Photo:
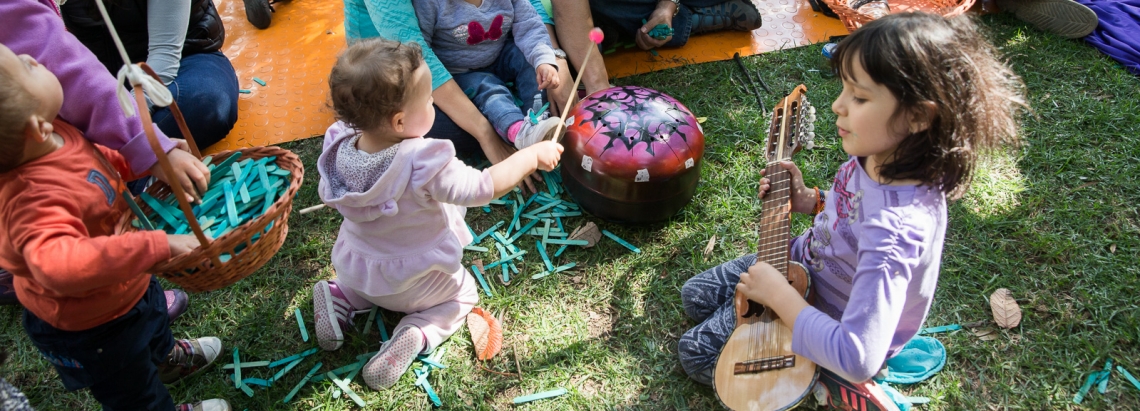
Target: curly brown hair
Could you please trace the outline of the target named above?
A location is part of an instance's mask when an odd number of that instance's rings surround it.
[[[417,43],[403,43],[377,38],[359,41],[347,48],[339,57],[330,74],[329,81],[331,103],[337,118],[361,130],[374,130],[402,110],[409,96],[412,75],[423,63],[423,52]]]
[[[25,134],[29,118],[33,116],[40,103],[26,88],[17,82],[13,75],[5,70],[0,69],[0,173],[9,171],[17,167],[23,158],[24,147],[26,143]]]
[[[857,56],[864,70],[872,80],[887,87],[898,101],[898,107],[891,120],[900,115],[912,115],[929,120],[927,130],[911,134],[902,140],[892,156],[879,167],[878,173],[889,180],[913,179],[940,190],[952,199],[960,198],[969,187],[973,170],[980,152],[1019,142],[1019,116],[1027,107],[1022,80],[999,58],[997,52],[970,17],[963,16],[948,18],[939,15],[915,12],[892,14],[865,25],[840,42],[831,61],[833,69],[847,80],[854,80],[854,60]],[[936,107],[931,116],[923,107]]]

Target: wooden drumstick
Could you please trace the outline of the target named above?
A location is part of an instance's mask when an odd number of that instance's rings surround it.
[[[589,48],[574,82],[570,90],[570,95],[563,107],[563,112],[560,117],[560,120],[554,133],[553,141],[557,143],[562,134],[562,129],[565,125],[566,117],[570,108],[570,104],[577,93],[577,89],[583,74],[586,70],[587,65],[592,52],[596,47],[592,46]],[[589,36],[591,41],[599,46],[605,37],[600,28],[596,27],[590,30]]]

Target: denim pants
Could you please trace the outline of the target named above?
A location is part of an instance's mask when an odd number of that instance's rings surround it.
[[[149,286],[135,306],[121,317],[84,331],[63,331],[53,327],[25,309],[23,316],[23,325],[32,342],[46,359],[53,364],[65,387],[72,391],[89,388],[93,397],[102,404],[104,411],[129,410],[174,410],[173,399],[160,379],[157,366],[166,358],[175,343],[170,330],[164,293],[157,280],[152,277]]]
[[[596,24],[604,30],[606,44],[634,42],[637,33],[643,25],[642,20],[648,19],[661,0],[589,0],[591,11]],[[693,9],[718,5],[728,0],[680,0],[680,5],[677,12],[672,21],[674,36],[662,47],[680,47],[686,44],[691,34]]]
[[[234,68],[226,56],[220,52],[212,52],[184,56],[181,60],[177,76],[173,82],[167,86],[178,105],[199,148],[203,149],[221,140],[230,132],[237,120],[238,83]],[[169,108],[163,107],[155,110],[152,114],[153,122],[169,137],[184,138]]]
[[[462,90],[467,94],[504,140],[510,143],[505,136],[510,126],[525,119],[524,109],[516,105],[514,96],[505,83],[513,81],[520,100],[524,102],[524,107],[529,107],[539,91],[536,76],[536,70],[526,59],[524,54],[516,45],[512,39],[508,39],[495,62],[490,66],[452,75],[454,79]]]
[[[425,135],[426,138],[433,138],[452,141],[457,153],[468,154],[483,154],[481,147],[476,139],[470,134],[458,125],[445,113],[436,106],[432,105],[435,111],[435,121],[432,127]]]

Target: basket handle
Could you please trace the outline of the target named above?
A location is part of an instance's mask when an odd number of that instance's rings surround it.
[[[171,178],[174,176],[174,170],[166,153],[162,148],[157,139],[153,123],[148,110],[143,109],[146,105],[142,87],[132,87],[139,109],[138,110],[143,128],[152,149],[155,153],[159,164],[165,175]],[[186,193],[180,184],[174,183],[169,185],[180,208],[186,217],[188,224],[200,243],[200,247],[206,247],[211,241],[205,234],[195,218],[190,205],[185,199]],[[177,107],[176,103],[172,102],[170,107],[181,130],[188,143],[193,150],[196,158],[201,158],[193,139],[189,133],[183,117]],[[144,63],[137,63],[152,77],[158,78],[154,71]],[[211,261],[216,267],[222,264],[217,255],[210,254]],[[238,152],[232,155],[240,155]]]

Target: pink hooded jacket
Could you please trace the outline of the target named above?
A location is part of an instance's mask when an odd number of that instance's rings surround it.
[[[319,193],[323,202],[337,209],[345,217],[332,252],[332,260],[339,281],[355,290],[374,296],[398,294],[429,278],[432,273],[455,276],[457,281],[465,274],[461,262],[463,246],[471,242],[472,237],[464,222],[465,207],[487,205],[493,198],[493,185],[489,172],[471,168],[455,157],[455,152],[452,142],[445,140],[414,138],[403,140],[390,166],[368,191],[361,193],[348,191],[343,179],[336,171],[336,160],[341,140],[354,136],[358,131],[342,122],[336,122],[327,130],[322,153],[318,160],[318,170],[320,174]]]

